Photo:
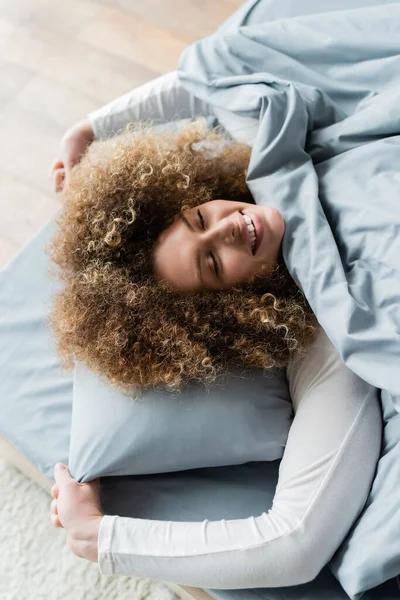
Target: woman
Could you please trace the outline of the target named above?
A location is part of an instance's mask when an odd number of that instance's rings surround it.
[[[74,357],[82,360],[90,368],[122,388],[162,386],[175,391],[191,380],[212,383],[227,365],[268,369],[286,366],[290,357],[304,354],[315,334],[315,319],[302,294],[290,277],[282,261],[280,248],[284,230],[283,218],[275,208],[253,205],[244,180],[251,148],[238,142],[230,142],[201,120],[187,125],[178,132],[161,132],[143,126],[107,141],[93,143],[64,190],[64,208],[57,221],[60,228],[50,247],[51,257],[66,285],[56,297],[50,319],[64,364],[72,367]]]
[[[73,353],[121,387],[159,385],[180,389],[187,378],[212,382],[229,361],[265,369],[286,366],[295,415],[282,461],[274,502],[269,512],[247,519],[178,523],[125,518],[101,514],[97,482],[82,486],[72,481],[66,469],[55,470],[56,484],[53,488],[52,523],[67,528],[71,549],[80,556],[99,561],[102,573],[140,575],[199,587],[230,589],[297,585],[312,580],[333,555],[363,507],[371,485],[380,448],[380,411],[375,391],[347,369],[321,329],[315,338],[314,319],[304,299],[287,276],[279,251],[285,224],[280,214],[243,202],[246,147],[232,144],[225,155],[210,148],[192,148],[202,140],[190,128],[180,135],[165,134],[165,145],[150,130],[137,133],[136,145],[114,142],[115,161],[104,162],[104,154],[86,156],[65,189],[66,211],[64,234],[52,248],[53,257],[64,272],[68,293],[60,297],[52,320],[66,364]],[[146,204],[143,191],[157,168],[168,178]],[[181,166],[200,152],[207,152],[206,168],[189,171]],[[100,218],[98,198],[108,199],[113,209],[120,200],[125,206]],[[130,355],[129,330],[146,336]],[[135,252],[129,253],[129,226],[141,224],[136,230]],[[136,330],[127,328],[130,318],[121,306],[134,308]],[[132,195],[132,169],[141,169]],[[107,291],[106,310],[95,287]],[[168,158],[164,164],[154,150],[157,145]],[[257,236],[247,235],[244,225],[255,226]],[[142,153],[151,145],[154,162]],[[112,269],[119,261],[132,270]],[[101,262],[89,263],[93,251]],[[217,268],[224,269],[224,279],[219,281]],[[129,199],[143,198],[140,204],[129,204]],[[81,281],[76,276],[86,259]]]

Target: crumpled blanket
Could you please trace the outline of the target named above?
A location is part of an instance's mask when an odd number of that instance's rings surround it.
[[[400,67],[400,4],[388,5],[285,19],[241,27],[235,32],[222,35],[217,33],[194,43],[182,55],[179,68],[180,81],[192,93],[213,105],[259,120],[259,130],[253,146],[247,181],[257,204],[274,205],[284,215],[286,227],[283,243],[283,256],[291,274],[306,296],[319,321],[349,368],[372,385],[388,391],[396,408],[400,412]]]

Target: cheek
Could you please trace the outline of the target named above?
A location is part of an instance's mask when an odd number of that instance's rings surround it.
[[[242,282],[249,278],[255,274],[255,269],[248,257],[242,253],[233,253],[227,256],[224,264],[226,273],[226,278],[228,282]]]

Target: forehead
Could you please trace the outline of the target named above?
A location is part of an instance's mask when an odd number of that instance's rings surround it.
[[[153,256],[154,272],[157,277],[166,280],[177,288],[187,291],[201,289],[202,285],[199,275],[198,255],[197,255],[193,233],[191,229],[191,225],[184,215],[180,214],[176,216],[171,224],[161,233],[153,250]]]

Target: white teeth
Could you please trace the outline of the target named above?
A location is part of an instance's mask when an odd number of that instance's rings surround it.
[[[242,213],[241,213],[244,219],[247,226],[247,228],[250,233],[252,250],[253,252],[256,244],[256,237],[255,228],[249,216]]]

